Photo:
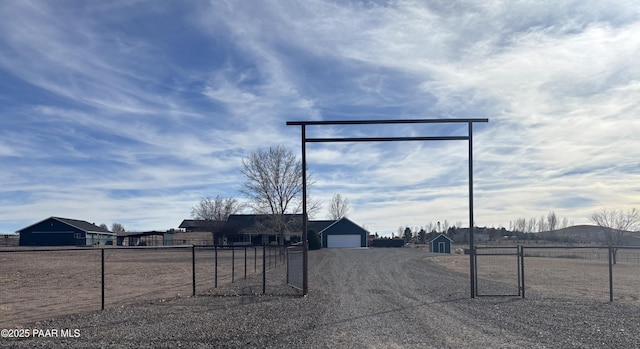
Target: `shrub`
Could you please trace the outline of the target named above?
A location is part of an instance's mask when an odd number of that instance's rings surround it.
[[[373,240],[370,246],[373,247],[404,247],[405,243],[403,239],[393,238],[395,239],[387,239],[383,238],[381,239],[373,239]]]
[[[320,235],[313,231],[309,231],[308,234],[308,238],[309,250],[316,250],[321,249],[321,240]]]

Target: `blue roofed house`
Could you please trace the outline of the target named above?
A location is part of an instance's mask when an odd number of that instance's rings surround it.
[[[56,217],[50,217],[16,232],[20,235],[20,246],[80,246],[103,245],[113,245],[117,235],[105,229],[88,222],[80,220]]]
[[[369,232],[347,218],[343,217],[335,221],[311,221],[310,226],[320,234],[323,248],[350,248],[367,247],[367,240]]]

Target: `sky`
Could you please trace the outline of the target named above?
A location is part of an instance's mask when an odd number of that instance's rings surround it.
[[[255,150],[281,145],[301,155],[300,126],[287,126],[286,121],[392,119],[488,118],[490,122],[474,124],[473,147],[475,225],[509,228],[509,222],[521,217],[540,217],[551,211],[575,224],[587,224],[592,213],[605,209],[640,208],[640,9],[637,1],[578,0],[574,1],[336,1],[317,0],[295,1],[165,1],[161,0],[65,1],[8,0],[0,4],[0,233],[10,233],[51,216],[79,219],[98,224],[119,222],[129,231],[176,228],[201,198],[216,195],[240,198],[242,159]],[[392,234],[401,226],[419,227],[440,221],[468,226],[468,145],[466,141],[307,144],[308,167],[315,180],[309,194],[324,205],[315,218],[326,219],[330,198],[338,192],[350,202],[349,218],[373,233]],[[467,124],[431,125],[308,127],[307,137],[466,136]]]

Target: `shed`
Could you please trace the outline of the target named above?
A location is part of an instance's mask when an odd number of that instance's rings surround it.
[[[369,233],[367,230],[361,227],[344,216],[343,218],[335,221],[319,232],[322,239],[322,248],[348,248],[367,247],[367,237]]]
[[[173,245],[173,241],[174,233],[170,231],[171,232],[151,231],[145,232],[123,232],[117,234],[117,246],[168,246]]]
[[[439,234],[438,236],[429,242],[429,248],[430,252],[439,253],[451,253],[451,248],[452,240],[447,236],[443,234]]]
[[[80,246],[103,245],[113,245],[116,235],[105,229],[88,222],[80,220],[56,217],[50,217],[39,222],[24,228],[16,232],[20,235],[20,246]]]

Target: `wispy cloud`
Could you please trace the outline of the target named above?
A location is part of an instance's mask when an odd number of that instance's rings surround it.
[[[599,207],[637,207],[638,157],[640,70],[640,24],[636,3],[624,1],[522,2],[397,2],[269,1],[250,4],[218,0],[194,3],[167,3],[124,1],[78,5],[66,2],[26,1],[2,3],[0,13],[0,158],[7,169],[0,174],[1,231],[12,231],[52,214],[107,223],[121,220],[127,228],[144,229],[175,227],[200,197],[219,194],[238,196],[240,160],[251,150],[278,144],[299,150],[300,129],[285,126],[286,120],[488,117],[491,123],[476,126],[474,137],[476,223],[483,225],[506,225],[514,218],[538,216],[552,210],[579,223]],[[326,201],[337,191],[352,199],[352,218],[373,231],[392,232],[400,225],[420,226],[438,220],[467,222],[467,150],[465,142],[309,144],[309,165],[316,178],[313,195]],[[465,135],[466,127],[317,127],[308,131],[313,137],[389,135]]]

